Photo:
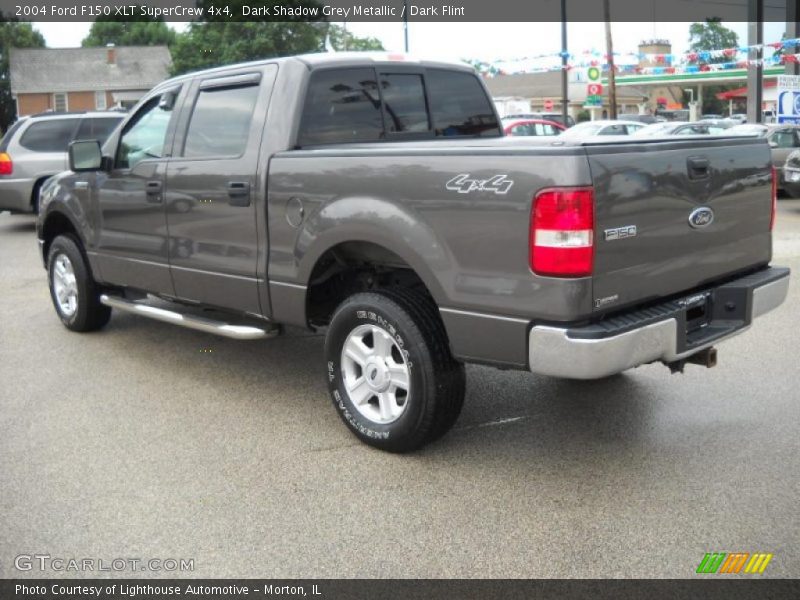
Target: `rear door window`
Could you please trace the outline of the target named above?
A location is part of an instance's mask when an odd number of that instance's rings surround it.
[[[0,142],[0,152],[6,152],[11,140],[15,134],[21,127],[22,125],[26,123],[26,118],[21,118],[16,121],[6,132],[2,138]]]
[[[434,131],[436,136],[484,136],[499,135],[499,125],[488,97],[476,76],[471,73],[428,68],[426,75]]]
[[[599,135],[626,135],[627,133],[624,125],[618,124],[614,124],[604,127],[599,133]]]
[[[66,152],[79,120],[74,119],[46,119],[32,123],[24,132],[20,140],[20,145],[32,151],[45,152]]]
[[[259,90],[257,83],[242,86],[212,87],[200,90],[189,124],[184,147],[183,156],[189,158],[212,157],[238,157],[244,153],[248,140],[251,122]]]
[[[380,99],[375,70],[368,68],[355,68],[318,71],[313,74],[306,97],[302,121],[298,138],[299,146],[308,145],[350,142],[362,142],[377,141],[383,137],[383,119]]]
[[[121,116],[118,118],[86,118],[82,119],[77,131],[75,135],[75,139],[80,140],[90,140],[94,139],[104,143],[110,134],[122,120]]]
[[[779,130],[774,133],[771,140],[779,148],[792,148],[798,145],[796,136],[794,130]]]

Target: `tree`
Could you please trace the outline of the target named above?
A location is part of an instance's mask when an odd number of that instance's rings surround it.
[[[239,62],[306,53],[324,51],[325,40],[329,30],[331,45],[338,51],[343,51],[347,39],[347,50],[384,50],[381,42],[374,38],[358,38],[339,26],[325,23],[301,21],[264,21],[246,22],[213,21],[209,22],[192,22],[184,33],[178,35],[175,43],[171,48],[173,63],[173,75],[206,68]]]
[[[45,47],[45,41],[41,33],[34,29],[30,23],[23,23],[6,19],[0,11],[0,128],[3,132],[16,119],[16,107],[11,92],[9,70],[9,56],[11,48]]]
[[[135,46],[172,45],[176,39],[176,33],[165,22],[145,16],[140,16],[121,20],[111,17],[100,17],[92,25],[88,35],[82,41],[82,47],[100,47],[112,43],[119,46]]]
[[[689,33],[690,51],[699,52],[738,48],[738,35],[733,31],[722,25],[721,20],[717,18],[711,18],[702,23],[695,22],[690,26]],[[702,112],[709,113],[722,114],[727,108],[724,102],[715,97],[718,93],[731,89],[731,85],[708,85],[703,87],[701,102]],[[698,59],[699,65],[724,63],[734,61],[733,56],[721,54],[717,56],[710,56]]]
[[[720,19],[716,18],[711,18],[702,23],[695,22],[690,26],[689,33],[690,50],[694,52],[729,49],[738,47],[738,35],[733,31],[723,26]],[[724,56],[718,56],[700,60],[701,64],[729,62],[732,58]]]
[[[304,22],[192,22],[184,33],[178,35],[175,43],[171,49],[174,75],[196,70],[239,62],[317,51],[321,49],[323,36],[321,29],[317,24]]]
[[[372,37],[360,38],[355,36],[344,28],[338,25],[330,24],[327,31],[332,47],[337,51],[383,51],[384,47],[379,39]]]

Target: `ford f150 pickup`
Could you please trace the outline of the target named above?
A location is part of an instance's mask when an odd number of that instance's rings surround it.
[[[364,442],[389,451],[409,451],[443,435],[458,418],[465,394],[464,363],[473,362],[567,378],[598,379],[647,363],[660,362],[679,372],[687,362],[714,366],[717,343],[743,331],[786,298],[789,269],[770,266],[776,179],[764,139],[711,137],[693,138],[524,139],[503,137],[496,111],[480,78],[468,67],[389,56],[332,54],[274,59],[199,72],[166,81],[148,93],[103,145],[80,139],[70,146],[70,170],[51,179],[42,191],[37,231],[56,314],[68,329],[84,332],[104,327],[114,309],[243,340],[280,335],[283,324],[325,330],[324,371],[334,407],[348,428]]]

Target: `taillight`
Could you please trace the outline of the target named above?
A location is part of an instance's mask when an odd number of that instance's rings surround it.
[[[591,275],[593,267],[594,194],[593,187],[583,188],[554,188],[542,190],[535,196],[531,216],[530,249],[529,263],[533,272],[540,275],[563,277],[578,277]]]
[[[772,170],[772,178],[771,195],[772,193],[771,205],[770,231],[772,231],[774,227],[776,215],[777,205],[777,199],[778,177],[777,170],[773,165]]]
[[[0,175],[11,175],[13,171],[13,164],[11,158],[7,153],[3,152],[4,153],[0,153]]]

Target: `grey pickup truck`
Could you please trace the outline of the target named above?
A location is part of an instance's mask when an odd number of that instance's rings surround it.
[[[598,379],[647,363],[660,362],[679,372],[686,363],[715,364],[717,343],[749,328],[757,317],[779,306],[788,292],[789,269],[770,266],[776,179],[764,139],[711,137],[670,139],[605,138],[601,141],[505,138],[483,81],[469,67],[383,55],[328,54],[275,59],[208,70],[168,80],[147,94],[104,144],[84,139],[70,144],[70,170],[51,179],[42,190],[37,231],[56,314],[68,329],[84,332],[104,327],[113,309],[239,339],[270,338],[289,325],[325,331],[323,370],[334,406],[346,426],[364,442],[388,451],[410,451],[443,435],[457,419],[465,396],[464,363],[474,362],[565,378]]]

